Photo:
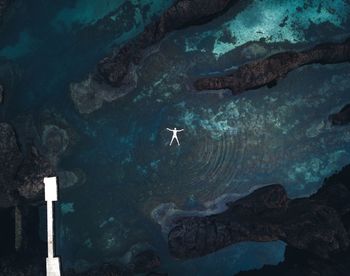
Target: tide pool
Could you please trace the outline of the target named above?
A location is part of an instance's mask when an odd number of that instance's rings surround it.
[[[293,72],[271,89],[262,88],[234,97],[227,91],[199,93],[193,90],[192,82],[198,76],[228,72],[252,59],[284,50],[296,50],[329,40],[336,40],[349,34],[348,6],[342,1],[250,1],[241,5],[239,10],[234,6],[227,13],[205,25],[192,27],[169,34],[136,70],[138,80],[136,88],[125,96],[88,115],[79,113],[71,99],[69,85],[83,80],[94,69],[97,62],[112,50],[141,32],[145,25],[171,5],[172,1],[111,0],[95,1],[80,0],[55,3],[36,0],[32,4],[18,0],[21,4],[18,10],[2,28],[0,39],[0,81],[6,88],[5,103],[0,106],[1,119],[14,125],[23,148],[32,143],[47,155],[57,151],[57,168],[67,187],[60,190],[60,210],[57,214],[57,252],[61,257],[64,268],[71,267],[81,269],[107,262],[122,262],[133,247],[145,247],[155,249],[161,258],[161,271],[174,275],[233,275],[241,271],[258,268],[266,264],[277,264],[284,259],[285,244],[280,241],[265,243],[244,242],[196,260],[178,261],[169,256],[163,229],[167,227],[167,217],[151,216],[158,207],[167,206],[185,214],[202,214],[211,211],[212,202],[222,209],[224,200],[238,198],[256,187],[277,183],[283,184],[291,197],[308,196],[321,186],[323,179],[350,161],[349,126],[336,128],[329,125],[327,117],[350,100],[349,65],[307,66]],[[48,150],[45,143],[48,126],[64,130],[66,140],[62,149]],[[181,146],[168,147],[172,134],[165,130],[169,127],[185,128],[179,135]],[[325,39],[324,32],[332,32]]]

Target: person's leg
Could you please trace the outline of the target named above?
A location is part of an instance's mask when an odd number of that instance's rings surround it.
[[[180,145],[178,138],[176,136],[176,140],[179,147]]]
[[[170,147],[172,145],[174,138],[174,136],[173,136],[169,145]]]

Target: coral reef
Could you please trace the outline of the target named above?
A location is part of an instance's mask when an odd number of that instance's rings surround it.
[[[347,62],[350,60],[350,39],[348,39],[342,43],[334,43],[322,44],[308,50],[297,52],[285,52],[273,55],[265,59],[246,64],[240,67],[231,74],[220,77],[207,77],[201,78],[195,81],[194,85],[197,90],[211,90],[230,89],[234,94],[238,94],[248,90],[255,89],[265,86],[271,87],[277,84],[277,81],[283,78],[291,71],[303,66],[310,64],[331,64]]]

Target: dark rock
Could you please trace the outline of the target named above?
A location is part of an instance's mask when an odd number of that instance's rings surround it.
[[[120,267],[114,265],[106,264],[92,269],[86,272],[78,273],[77,273],[73,271],[68,271],[64,274],[67,276],[98,276],[102,275],[109,276],[124,276],[129,275],[131,276],[132,274],[126,272]]]
[[[34,206],[22,205],[17,207],[21,211],[22,241],[21,246],[11,253],[1,257],[0,260],[0,275],[13,276],[38,276],[45,275],[45,260],[47,252],[47,248],[46,243],[41,240],[39,236],[39,206]],[[15,247],[14,241],[12,239],[12,246]]]
[[[138,275],[146,273],[153,273],[155,269],[157,269],[160,265],[160,260],[158,256],[153,250],[147,250],[139,253],[132,258],[131,262],[126,265],[119,264],[119,265],[115,264],[113,265],[109,264],[105,264],[97,267],[92,268],[87,271],[78,273],[73,270],[70,270],[65,273],[65,275],[70,276],[98,276],[102,275],[111,276],[117,276]]]
[[[283,78],[291,71],[308,64],[332,64],[346,62],[350,61],[350,39],[348,39],[342,43],[334,43],[322,44],[308,50],[299,52],[285,52],[273,55],[265,59],[246,64],[242,66],[232,73],[232,74],[220,77],[207,77],[198,79],[194,85],[197,90],[211,90],[230,89],[233,93],[238,94],[248,90],[255,89],[265,86],[271,87],[277,84],[277,81]]]
[[[147,250],[142,252],[141,252],[135,256],[133,258],[130,265],[128,266],[133,269],[131,270],[135,273],[144,273],[153,271],[159,267],[160,265],[160,259],[158,255],[152,250]]]
[[[3,85],[0,84],[0,104],[3,103],[4,99],[4,89]]]
[[[170,231],[168,237],[168,243],[170,251],[175,257],[183,259],[201,256],[214,252],[224,247],[243,241],[266,241],[281,240],[287,243],[289,247],[299,250],[313,256],[317,259],[332,260],[333,256],[344,254],[349,251],[350,201],[350,166],[347,166],[339,173],[325,180],[324,186],[315,194],[308,198],[288,199],[284,188],[280,185],[272,185],[261,188],[246,197],[227,205],[228,209],[222,213],[204,217],[183,217],[176,220],[174,226]]]
[[[53,124],[49,124],[44,126],[42,134],[42,140],[43,146],[45,150],[45,154],[53,165],[57,166],[56,165],[60,156],[64,153],[69,145],[70,139],[67,131],[63,128]]]
[[[334,125],[345,125],[349,123],[350,123],[350,104],[348,104],[344,106],[338,113],[332,114],[329,117],[330,122]]]
[[[238,0],[179,0],[166,11],[161,16],[156,22],[149,24],[141,34],[137,38],[123,46],[117,53],[109,57],[104,58],[98,65],[98,72],[95,77],[104,81],[113,86],[119,86],[122,81],[129,72],[130,63],[138,64],[141,59],[143,50],[163,39],[167,33],[193,25],[204,24],[225,11]]]
[[[111,102],[123,97],[135,89],[137,85],[137,69],[141,62],[154,51],[153,46],[162,40],[168,33],[194,25],[203,24],[222,14],[239,0],[177,0],[171,7],[162,14],[158,20],[146,26],[143,32],[134,39],[128,42],[118,50],[109,56],[105,57],[98,63],[96,72],[90,75],[84,80],[78,83],[73,83],[70,85],[71,97],[79,112],[87,114],[101,108],[104,102]]]
[[[16,173],[22,161],[23,157],[17,144],[15,133],[12,127],[8,124],[4,123],[0,123],[0,162],[1,166],[0,175],[0,207],[8,207],[13,205],[14,200],[14,196],[13,194],[17,187],[17,184],[15,180]]]
[[[6,123],[0,123],[0,162],[1,166],[0,175],[0,207],[8,207],[16,205],[23,200],[27,200],[31,202],[39,199],[40,196],[43,196],[43,178],[54,174],[53,170],[47,160],[41,156],[35,148],[31,146],[31,150],[27,155],[22,153],[18,145],[15,133],[12,127]]]
[[[56,175],[50,163],[47,159],[40,155],[36,148],[32,147],[30,152],[26,158],[23,161],[21,165],[18,169],[15,180],[18,182],[18,191],[20,196],[25,199],[31,202],[38,201],[42,201],[44,186],[43,180],[45,176],[46,177]]]
[[[5,12],[9,5],[11,0],[0,0],[0,24],[1,22]]]
[[[267,275],[272,276],[308,276],[312,275],[319,276],[349,276],[350,265],[349,261],[350,257],[350,252],[349,250],[333,256],[329,259],[320,258],[310,253],[287,246],[285,254],[285,260],[281,263],[275,266],[271,265],[267,265],[260,269],[238,273],[239,276],[263,276]]]
[[[0,161],[2,169],[0,171],[1,176],[0,179],[7,179],[15,176],[16,171],[22,160],[22,155],[18,146],[17,141],[14,130],[9,124],[5,123],[0,123]]]

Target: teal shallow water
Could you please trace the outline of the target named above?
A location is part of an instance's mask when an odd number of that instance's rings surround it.
[[[191,80],[199,75],[224,71],[248,61],[284,49],[300,49],[323,41],[338,40],[347,35],[350,29],[346,18],[347,8],[343,1],[322,1],[322,5],[304,6],[304,1],[263,1],[251,1],[242,12],[235,7],[222,17],[204,26],[198,26],[173,33],[163,41],[156,52],[147,58],[138,71],[139,80],[137,89],[117,102],[103,105],[102,109],[89,115],[81,115],[76,111],[69,94],[69,83],[81,80],[94,69],[96,62],[118,44],[131,38],[141,30],[144,24],[172,2],[132,1],[132,9],[123,9],[124,1],[102,1],[97,7],[95,1],[78,0],[73,4],[65,0],[59,4],[51,4],[41,1],[31,4],[19,3],[18,16],[13,18],[3,27],[0,39],[2,61],[0,78],[9,90],[5,103],[0,110],[2,120],[12,122],[16,128],[23,146],[32,141],[42,148],[44,125],[57,125],[68,130],[71,142],[66,152],[60,156],[58,164],[60,172],[72,171],[85,176],[79,178],[75,187],[61,191],[61,201],[58,214],[58,252],[62,257],[64,266],[81,268],[108,261],[123,260],[124,254],[136,244],[155,248],[161,255],[162,269],[172,275],[231,275],[239,271],[277,263],[283,259],[284,247],[283,242],[261,243],[242,243],[203,258],[182,262],[173,260],[168,254],[165,241],[162,235],[161,218],[154,220],[151,215],[152,210],[173,202],[172,212],[205,212],[210,202],[225,195],[244,194],[255,186],[277,183],[284,184],[290,195],[296,197],[311,194],[321,185],[323,178],[349,162],[349,127],[331,128],[327,122],[328,115],[342,107],[350,98],[349,65],[309,66],[293,72],[272,89],[263,88],[234,98],[228,92],[196,94],[191,87]],[[185,127],[185,132],[180,137],[181,147],[167,147],[169,137],[165,127]],[[102,20],[107,16],[124,23],[113,31],[103,25]],[[288,14],[285,28],[279,25]],[[150,9],[143,10],[147,3],[152,3]],[[300,14],[295,11],[299,6],[304,8]],[[266,41],[255,42],[263,37]]]

